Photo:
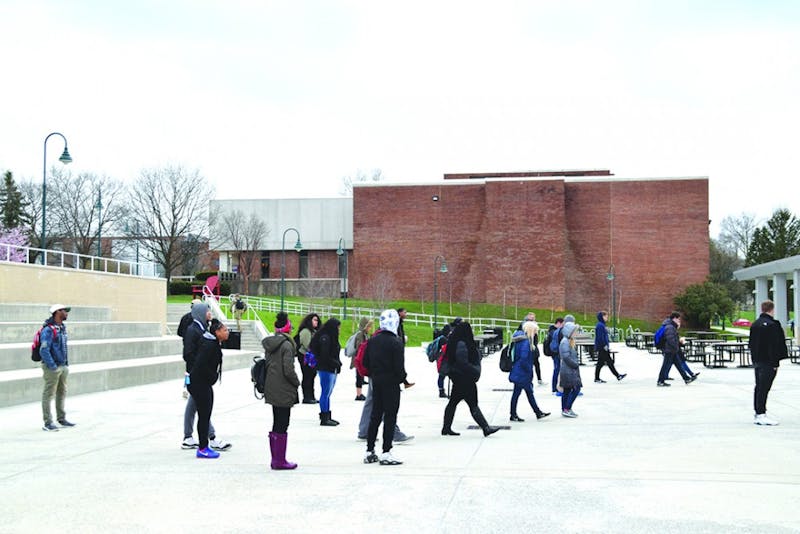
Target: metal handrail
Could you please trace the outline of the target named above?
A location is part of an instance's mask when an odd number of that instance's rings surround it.
[[[37,263],[34,259],[41,256],[43,258],[42,265],[60,268],[112,273],[129,276],[138,276],[150,278],[163,278],[156,273],[155,262],[139,262],[94,256],[62,251],[37,248],[6,243],[0,243],[0,262],[33,264]]]

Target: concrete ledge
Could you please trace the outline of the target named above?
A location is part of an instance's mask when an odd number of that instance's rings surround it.
[[[180,384],[185,371],[185,364],[180,354],[173,355],[71,365],[68,380],[68,396],[141,385],[170,380]],[[0,407],[36,401],[41,399],[43,383],[41,367],[34,369],[18,370],[0,374]],[[257,353],[249,351],[223,350],[223,377],[226,370],[248,367]]]
[[[161,327],[159,323],[151,322],[113,322],[109,321],[99,322],[82,322],[68,321],[67,326],[70,342],[81,340],[144,337],[161,337]],[[42,326],[43,321],[34,321],[23,322],[0,322],[0,344],[15,343],[31,343],[35,332]]]
[[[32,321],[40,324],[50,316],[49,308],[54,302],[49,304],[35,303],[3,303],[0,307],[0,321]],[[106,307],[75,306],[69,302],[62,301],[63,304],[71,307],[71,311],[69,315],[69,320],[76,321],[109,321],[112,319],[110,309]]]

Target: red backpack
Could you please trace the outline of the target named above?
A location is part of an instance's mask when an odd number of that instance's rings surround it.
[[[35,334],[31,348],[31,360],[35,362],[40,362],[42,361],[40,353],[41,343],[41,333],[43,329],[49,326],[53,332],[53,342],[57,341],[58,330],[54,325],[50,324],[44,324]]]
[[[367,344],[371,338],[366,339],[360,344],[354,357],[354,365],[359,375],[363,377],[369,376],[369,371],[368,367],[364,364],[364,357],[366,352]],[[372,336],[373,337],[383,330],[378,329]]]

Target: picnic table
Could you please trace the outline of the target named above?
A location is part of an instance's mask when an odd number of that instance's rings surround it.
[[[642,350],[648,349],[648,345],[650,346],[654,346],[654,340],[655,332],[638,332],[636,335],[636,348]]]
[[[484,333],[482,334],[478,334],[474,336],[477,345],[479,350],[484,357],[490,354],[494,345],[493,341],[495,340],[496,336],[494,333],[490,334]]]
[[[725,362],[734,362],[738,355],[739,363],[738,368],[752,367],[748,344],[743,342],[722,342],[713,345],[714,352],[713,355],[713,360],[710,365],[706,365],[706,367],[725,367]]]

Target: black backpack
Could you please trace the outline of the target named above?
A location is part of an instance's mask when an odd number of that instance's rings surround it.
[[[41,362],[42,360],[40,352],[41,344],[41,334],[44,329],[49,326],[53,332],[53,342],[55,342],[57,338],[58,332],[57,328],[54,325],[45,323],[35,334],[32,345],[31,350],[31,360],[35,362]]]
[[[499,363],[500,370],[503,372],[510,372],[513,367],[514,357],[514,343],[512,342],[505,346],[501,351]]]
[[[546,337],[543,343],[543,351],[546,356],[555,356],[551,348],[551,344],[553,339],[553,334],[557,330],[555,326],[551,325],[549,329]]]
[[[263,400],[265,395],[267,369],[268,361],[265,356],[267,355],[253,357],[253,363],[251,366],[251,380],[253,384],[253,392],[256,399]],[[278,350],[287,339],[285,337],[275,350],[268,354],[272,354]]]

